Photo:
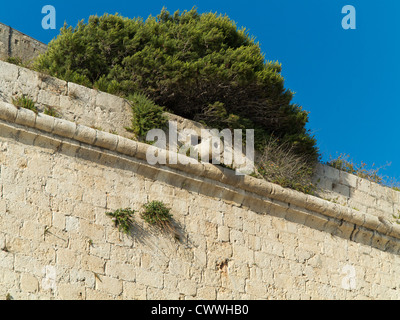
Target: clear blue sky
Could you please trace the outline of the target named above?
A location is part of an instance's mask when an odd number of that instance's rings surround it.
[[[58,0],[26,1],[7,1],[1,4],[0,21],[41,41],[47,43],[57,35],[64,22],[75,26],[80,19],[87,19],[91,14],[116,13],[129,17],[157,15],[164,5],[170,11],[190,9],[195,5],[201,13],[211,11],[226,14],[240,26],[245,26],[258,40],[267,60],[277,60],[282,64],[286,87],[296,92],[294,101],[311,113],[308,127],[315,135],[324,160],[339,153],[348,153],[357,164],[362,161],[379,166],[392,162],[382,173],[400,179],[399,123],[400,111],[398,96],[400,89],[400,0],[373,1],[369,0],[252,0],[245,1],[159,0],[135,1],[113,0],[80,1],[74,0],[64,1]],[[56,8],[57,30],[45,30],[41,28],[42,7],[49,4]],[[351,4],[356,8],[357,30],[344,30],[341,25],[343,6]]]

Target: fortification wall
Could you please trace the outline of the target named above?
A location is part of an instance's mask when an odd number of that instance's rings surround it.
[[[362,212],[374,215],[383,220],[393,221],[393,215],[398,216],[400,212],[400,192],[395,190],[345,172],[336,169],[326,165],[318,165],[316,174],[314,179],[315,183],[318,188],[317,195],[322,198]]]
[[[397,205],[398,193],[388,189],[366,188],[364,180],[320,167],[319,184],[327,186],[326,194],[342,196],[343,204],[290,190],[249,176],[236,176],[233,171],[206,164],[151,166],[146,162],[146,151],[149,146],[124,137],[121,127],[129,116],[117,117],[130,108],[122,99],[45,76],[10,64],[0,63],[0,162],[0,299],[10,295],[15,299],[347,299],[398,299],[400,262],[400,226],[390,221],[390,215]],[[120,233],[106,213],[127,206],[139,211],[143,204],[152,200],[161,200],[171,207],[179,238],[172,234],[151,228],[137,214],[131,236]],[[64,118],[58,119],[24,109],[19,109],[8,103],[12,95],[27,94],[34,98],[42,108],[46,105],[56,107]],[[361,192],[376,197],[366,209],[352,207],[352,201],[360,200],[360,205],[367,203],[356,195]],[[369,208],[379,207],[378,199],[385,199],[394,205],[377,211]],[[107,131],[118,131],[118,136]]]
[[[9,102],[18,96],[25,95],[32,99],[42,112],[47,107],[53,107],[61,118],[80,124],[110,132],[129,138],[134,138],[133,134],[129,133],[125,128],[131,126],[131,107],[128,101],[119,97],[64,81],[14,65],[0,61],[0,101]],[[392,215],[398,215],[400,210],[400,193],[394,190],[320,163],[315,176],[315,183],[318,188],[316,195],[323,199],[386,219],[393,220]],[[200,124],[172,114],[167,114],[169,119],[177,122],[178,130],[185,128],[193,129],[200,135],[200,130],[204,127]]]
[[[40,53],[44,53],[47,49],[47,45],[28,36],[4,24],[0,23],[0,59],[5,59],[9,57],[18,57],[27,62],[37,57]]]

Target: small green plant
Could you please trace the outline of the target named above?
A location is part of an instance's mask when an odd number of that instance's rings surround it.
[[[6,299],[7,300],[14,300],[14,299],[9,292],[8,294],[7,292]]]
[[[392,217],[396,220],[394,221],[398,224],[400,224],[400,211],[399,209],[397,214],[392,214]]]
[[[130,231],[133,225],[133,217],[135,213],[135,211],[129,208],[125,208],[127,209],[119,209],[113,212],[107,212],[106,215],[112,218],[114,222],[116,227],[118,227],[119,231],[129,234]]]
[[[59,114],[57,112],[54,107],[51,107],[49,106],[45,108],[44,113],[44,114],[54,117],[59,118]]]
[[[142,138],[146,137],[147,132],[153,129],[162,129],[167,124],[167,120],[163,113],[164,113],[164,109],[156,104],[151,100],[142,94],[135,93],[128,98],[132,103],[132,113],[133,111],[132,125],[130,128],[126,128],[129,132],[133,132],[138,138]]]
[[[21,58],[19,57],[8,57],[5,61],[9,63],[14,64],[18,66],[23,66],[23,62]]]
[[[22,95],[16,99],[12,98],[12,104],[18,108],[23,108],[31,110],[37,114],[38,113],[38,109],[35,105],[34,101],[32,99],[28,98],[24,95]]]
[[[171,223],[172,219],[172,215],[170,212],[171,209],[166,206],[162,201],[152,201],[142,206],[144,210],[141,214],[141,216],[148,224],[156,226],[162,228],[162,229],[173,230]]]

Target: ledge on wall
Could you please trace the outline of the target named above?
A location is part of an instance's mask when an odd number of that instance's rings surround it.
[[[391,250],[399,254],[400,226],[385,219],[310,195],[304,194],[290,189],[286,189],[266,181],[249,176],[237,176],[233,170],[217,167],[208,163],[200,163],[183,155],[178,155],[187,158],[188,165],[176,164],[168,164],[151,168],[160,171],[167,169],[162,174],[169,175],[177,174],[185,175],[186,180],[196,181],[199,186],[199,190],[203,189],[200,184],[221,185],[232,194],[240,194],[240,197],[229,195],[230,201],[237,201],[241,205],[253,202],[262,202],[259,213],[270,214],[266,208],[278,208],[283,213],[283,217],[289,220],[302,223],[356,241],[364,241],[383,250]],[[78,124],[62,119],[56,118],[22,108],[18,109],[13,105],[0,101],[0,127],[7,127],[20,132],[27,131],[36,136],[47,136],[61,138],[64,144],[77,144],[97,149],[92,152],[109,152],[116,157],[122,156],[142,160],[142,166],[150,167],[146,162],[146,153],[151,146],[120,136]]]

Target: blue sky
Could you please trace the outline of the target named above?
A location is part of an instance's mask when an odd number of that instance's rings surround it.
[[[324,161],[340,153],[348,153],[357,164],[363,161],[377,167],[392,163],[380,173],[400,179],[399,134],[400,105],[398,101],[400,66],[400,0],[373,1],[369,0],[275,0],[222,1],[166,0],[129,1],[118,0],[76,1],[47,0],[43,1],[8,1],[1,4],[0,21],[41,41],[47,43],[56,36],[65,21],[74,26],[80,19],[87,19],[91,14],[116,13],[129,17],[157,15],[164,5],[170,11],[190,9],[195,5],[201,13],[211,11],[226,14],[240,26],[244,26],[259,42],[267,60],[277,60],[282,64],[286,87],[296,92],[294,101],[310,112],[308,128],[315,134]],[[44,30],[41,26],[43,15],[40,11],[44,5],[52,5],[56,8],[57,30]],[[353,5],[356,10],[356,30],[344,30],[341,25],[343,15],[340,10],[346,5]]]

